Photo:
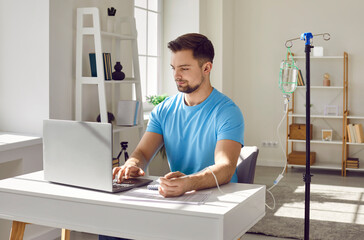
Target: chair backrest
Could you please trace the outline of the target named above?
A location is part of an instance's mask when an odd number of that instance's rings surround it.
[[[241,150],[237,165],[237,170],[238,182],[241,183],[251,183],[251,185],[254,181],[255,172],[257,157],[258,157],[259,149],[255,146],[244,146]]]

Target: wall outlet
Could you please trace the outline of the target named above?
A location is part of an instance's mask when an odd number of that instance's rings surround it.
[[[262,147],[265,148],[274,148],[278,147],[278,142],[274,141],[270,141],[266,140],[268,141],[263,141],[261,144]]]

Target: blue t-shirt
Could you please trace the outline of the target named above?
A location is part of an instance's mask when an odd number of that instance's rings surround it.
[[[146,131],[157,133],[163,135],[166,152],[171,171],[179,171],[185,174],[192,174],[198,172],[207,167],[215,164],[214,157],[215,149],[217,141],[225,139],[233,140],[244,145],[244,122],[242,113],[232,100],[214,88],[206,100],[195,106],[189,106],[185,104],[183,92],[166,99],[156,107],[152,111]],[[237,177],[236,171],[230,182],[237,182]]]

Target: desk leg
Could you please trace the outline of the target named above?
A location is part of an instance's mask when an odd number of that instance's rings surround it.
[[[61,240],[70,240],[70,230],[66,229],[62,229],[62,231]]]
[[[24,235],[25,227],[26,223],[23,222],[13,221],[11,231],[9,240],[22,240]]]

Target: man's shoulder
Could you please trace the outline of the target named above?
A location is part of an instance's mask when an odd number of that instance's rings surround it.
[[[181,97],[179,93],[176,94],[168,97],[166,99],[155,107],[152,112],[159,115],[162,114],[167,114],[170,110],[174,108],[179,104]]]
[[[165,100],[158,105],[156,106],[162,108],[163,108],[173,105],[177,104],[181,98],[181,94],[179,93],[176,94],[168,97]]]
[[[237,106],[232,99],[231,99],[223,93],[215,89],[214,91],[213,102],[218,106],[221,108],[233,107],[237,107]]]

